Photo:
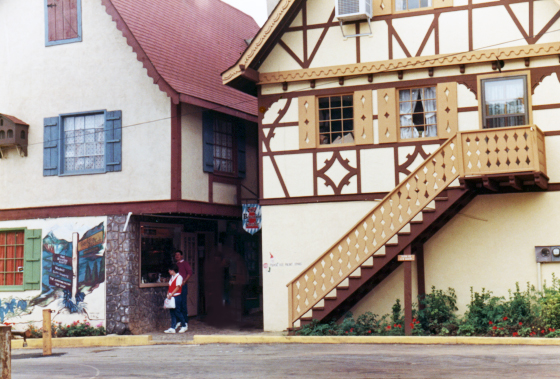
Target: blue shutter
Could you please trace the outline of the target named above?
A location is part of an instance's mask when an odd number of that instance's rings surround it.
[[[41,239],[42,233],[41,229],[25,229],[24,256],[24,263],[23,280],[24,290],[35,290],[40,289],[41,265],[41,259],[42,243]]]
[[[59,148],[60,132],[59,117],[44,118],[44,130],[43,147],[44,151],[43,164],[43,176],[54,176],[58,175]]]
[[[213,123],[214,119],[211,112],[206,111],[202,113],[203,123],[203,172],[214,172],[214,142]]]
[[[245,127],[246,127],[245,123],[241,122],[236,122],[237,140],[237,151],[238,173],[238,177],[242,178],[246,178],[246,132]]]
[[[105,152],[106,156],[106,172],[121,171],[122,169],[122,111],[112,111],[106,113],[105,132],[105,138],[106,148]]]

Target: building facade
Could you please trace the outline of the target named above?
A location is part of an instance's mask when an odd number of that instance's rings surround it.
[[[53,309],[53,320],[68,323],[79,320],[104,325],[109,333],[140,333],[168,325],[168,314],[161,309],[166,288],[167,270],[174,249],[182,249],[195,271],[189,285],[189,314],[208,313],[209,303],[221,303],[221,295],[209,292],[213,278],[222,274],[207,262],[230,255],[251,267],[244,274],[245,284],[253,282],[252,308],[259,308],[258,289],[259,283],[258,239],[243,232],[241,225],[241,204],[254,198],[258,188],[256,106],[254,97],[221,85],[219,73],[236,60],[258,28],[252,19],[228,5],[212,0],[190,7],[182,1],[157,2],[119,0],[10,0],[0,3],[1,39],[0,60],[4,88],[0,97],[0,260],[0,319],[20,326],[41,321],[42,308]],[[248,307],[245,297],[238,301]]]
[[[560,108],[559,90],[560,5],[554,0],[509,1],[437,0],[422,1],[372,0],[344,2],[355,7],[347,11],[331,0],[280,0],[265,25],[235,65],[221,75],[226,85],[259,95],[259,146],[260,194],[263,218],[263,242],[264,324],[266,330],[283,330],[315,320],[337,319],[346,312],[387,314],[397,297],[408,303],[431,287],[456,289],[460,311],[465,311],[472,289],[479,292],[484,288],[504,297],[518,283],[540,287],[558,273],[557,256],[551,254],[542,262],[541,247],[559,245],[556,230],[560,196],[560,168],[557,157],[560,131],[555,120]],[[402,255],[414,255],[412,263],[401,263]],[[359,14],[349,21],[344,13]]]

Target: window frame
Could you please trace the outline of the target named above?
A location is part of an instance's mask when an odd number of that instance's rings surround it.
[[[81,0],[76,0],[77,4],[77,15],[78,37],[67,39],[61,40],[49,41],[49,25],[48,4],[50,0],[44,0],[44,5],[45,27],[45,45],[46,47],[72,43],[78,42],[82,42],[82,13]]]
[[[432,5],[426,7],[422,7],[414,8],[412,9],[408,8],[408,4],[409,0],[406,0],[407,4],[407,9],[399,10],[397,10],[397,1],[399,0],[393,0],[392,2],[393,12],[397,14],[404,13],[413,12],[417,12],[422,11],[435,9],[434,4],[434,0],[431,0],[432,4]],[[422,0],[418,0],[420,4],[420,2]]]
[[[479,111],[479,130],[486,130],[485,125],[485,120],[484,89],[483,82],[493,79],[500,80],[504,80],[516,78],[524,78],[525,90],[525,94],[526,108],[525,112],[526,116],[526,125],[533,125],[532,102],[531,73],[528,69],[523,71],[516,71],[499,73],[495,74],[481,75],[477,76],[477,84]],[[504,128],[519,126],[508,126]]]
[[[216,132],[216,127],[219,122],[230,122],[232,127],[232,148],[232,159],[231,159],[233,170],[232,172],[217,170],[214,163],[213,174],[217,176],[221,176],[237,178],[239,169],[238,166],[238,140],[238,132],[236,128],[235,122],[219,115],[216,115],[213,119],[213,135],[215,138]],[[215,153],[216,144],[214,138],[213,148],[213,159],[216,159]]]
[[[65,147],[66,149],[64,126],[64,119],[70,117],[94,115],[103,114],[104,118],[103,133],[107,132],[107,110],[97,110],[99,111],[94,111],[60,114],[59,117],[59,130],[60,148],[58,160],[59,166],[59,172],[58,176],[70,176],[94,174],[107,173],[107,154],[106,149],[107,145],[107,141],[104,141],[105,146],[104,155],[104,169],[96,169],[66,172],[64,163],[65,159]]]
[[[315,124],[316,134],[315,136],[316,140],[316,148],[328,148],[350,146],[356,146],[356,139],[355,135],[356,127],[354,117],[355,110],[354,97],[354,92],[345,92],[340,94],[320,95],[315,96],[315,108],[316,126]],[[322,98],[341,97],[341,99],[345,96],[350,96],[352,99],[352,117],[353,127],[352,132],[354,141],[350,143],[326,144],[320,144],[320,137],[321,133],[320,130],[320,125],[321,121],[319,115],[320,110],[319,105],[319,100]],[[341,132],[344,135],[344,127],[342,123]],[[341,118],[341,122],[345,119]],[[341,106],[341,111],[343,108],[341,104]]]
[[[440,139],[438,127],[440,121],[438,115],[439,104],[438,97],[438,86],[436,82],[434,85],[418,86],[396,88],[396,97],[395,101],[397,110],[396,109],[397,119],[397,142],[425,141],[431,141]],[[432,86],[435,90],[435,94],[436,108],[434,111],[436,115],[436,136],[424,137],[402,138],[401,135],[401,127],[402,129],[400,118],[401,118],[400,109],[400,91],[405,90],[411,91],[415,89],[420,89],[431,88]],[[413,126],[406,126],[404,127],[415,127]]]
[[[42,233],[40,229],[35,230],[24,227],[18,227],[14,228],[0,228],[0,233],[5,232],[23,231],[24,235],[23,267],[22,276],[22,285],[0,285],[0,292],[13,292],[36,291],[41,289],[42,273],[42,247],[39,254],[37,267],[32,267],[29,257],[35,252],[27,250],[28,246],[28,239],[35,238],[40,238],[40,246],[42,246]],[[30,274],[32,277],[33,270],[38,268],[38,272],[39,280],[36,288],[26,288],[26,286],[30,286],[32,282],[25,281],[27,277],[29,279]],[[38,231],[40,237],[32,237],[33,231]]]
[[[176,235],[182,233],[183,229],[181,224],[162,224],[150,222],[140,222],[140,229],[138,238],[139,254],[138,280],[139,284],[139,288],[145,288],[166,287],[170,286],[168,281],[163,282],[145,283],[142,282],[142,239],[143,235],[142,230],[144,227],[151,228],[156,228],[172,230],[174,235],[173,239],[174,249],[176,248],[175,242],[176,238],[175,239]],[[173,262],[172,252],[170,258]]]

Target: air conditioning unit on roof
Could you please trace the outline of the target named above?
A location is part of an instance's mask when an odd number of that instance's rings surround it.
[[[372,34],[370,20],[372,17],[372,0],[335,0],[335,16],[339,22],[342,30],[342,33],[345,38],[352,37],[368,36]],[[349,35],[344,35],[344,31],[343,26],[344,22],[355,21],[358,20],[367,20],[370,29],[370,33],[364,33]]]
[[[335,14],[336,18],[340,21],[349,21],[370,19],[372,16],[372,4],[371,0],[335,0]]]

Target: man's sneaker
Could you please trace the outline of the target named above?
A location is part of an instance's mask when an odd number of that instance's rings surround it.
[[[177,322],[176,327],[175,325],[175,329],[179,328],[181,326],[181,322]]]
[[[178,333],[186,333],[184,332],[188,331],[188,324],[185,325],[185,326],[180,329]]]
[[[171,328],[170,328],[166,330],[165,329],[164,333],[176,333],[175,329]]]

